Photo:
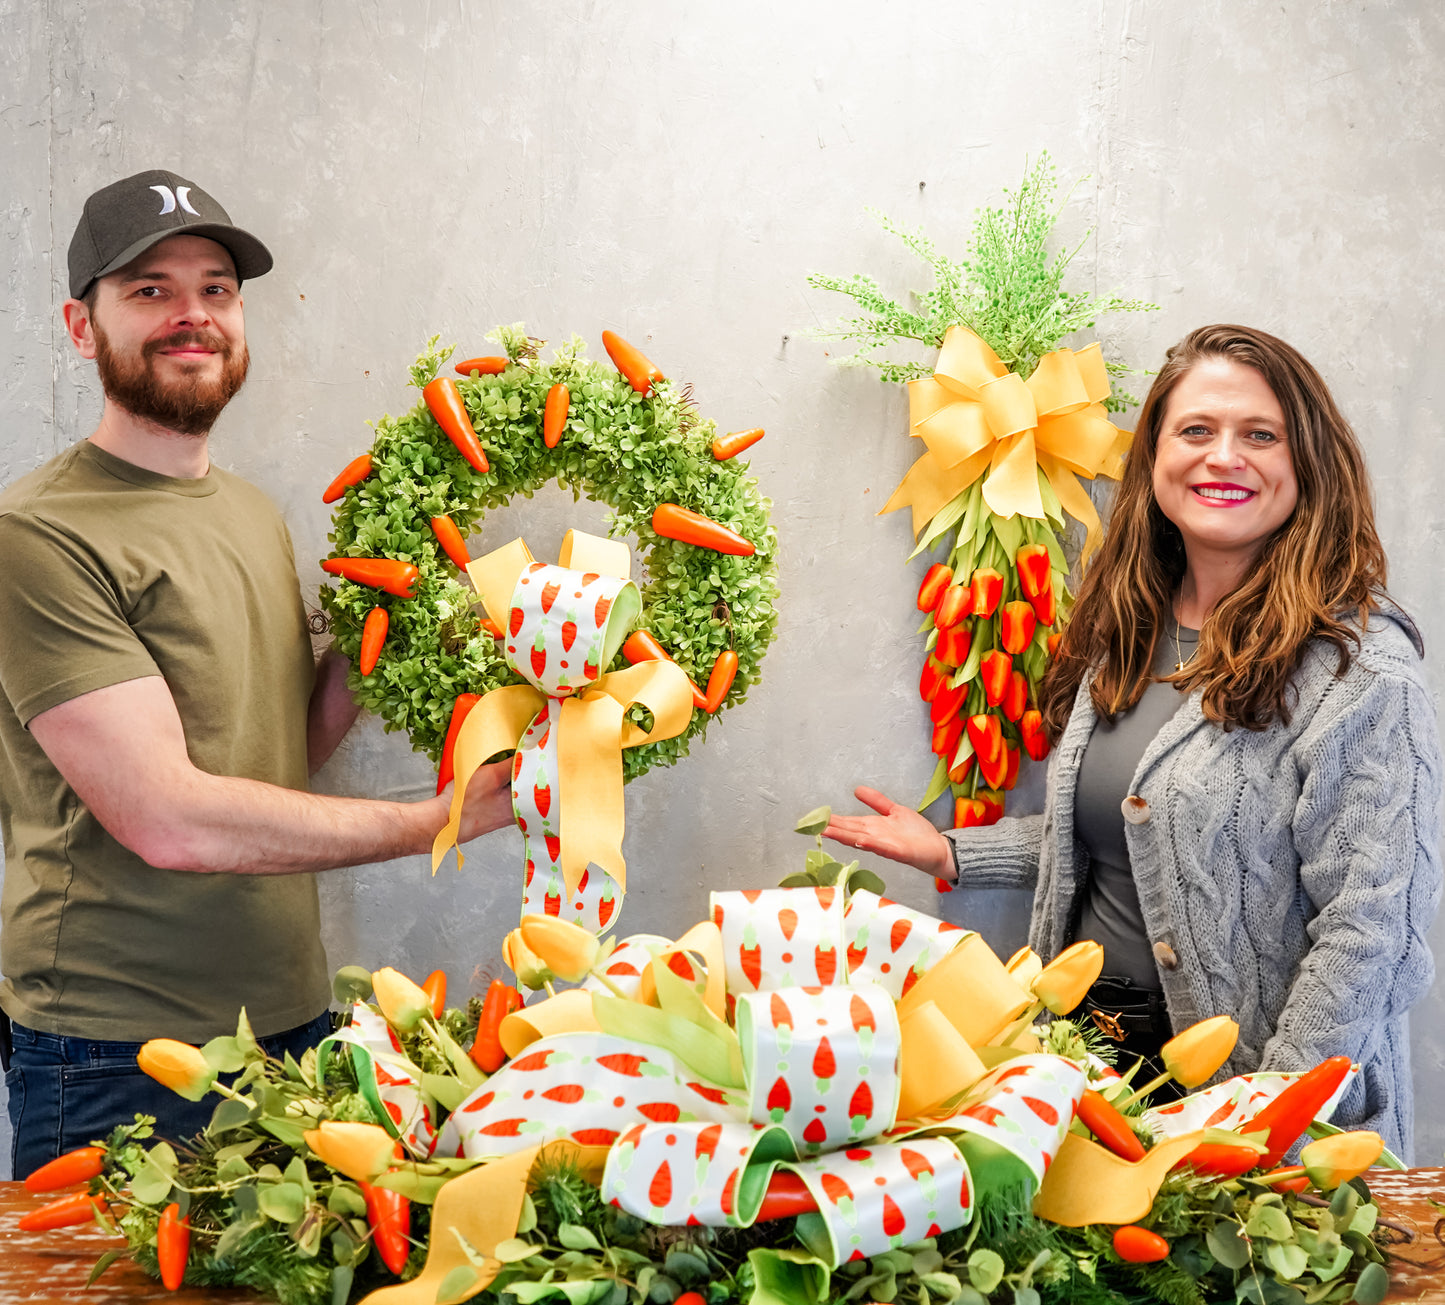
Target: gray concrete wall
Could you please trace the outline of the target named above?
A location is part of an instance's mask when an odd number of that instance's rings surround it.
[[[1063,216],[1062,236],[1095,231],[1077,261],[1076,285],[1154,298],[1163,311],[1104,325],[1109,348],[1148,367],[1190,326],[1217,319],[1254,323],[1296,342],[1320,367],[1367,444],[1396,593],[1424,625],[1434,683],[1445,686],[1445,619],[1437,604],[1442,332],[1441,11],[1430,3],[1086,0],[1075,4],[644,3],[634,0],[391,6],[350,1],[0,0],[0,242],[1,483],[10,481],[90,430],[100,407],[92,370],[63,348],[64,249],[86,193],[141,167],[170,166],[208,187],[272,245],[278,268],[246,289],[253,377],[216,432],[216,460],[263,485],[289,519],[308,591],[320,581],[329,518],[319,490],[368,439],[365,421],[409,404],[405,366],[433,331],[475,352],[492,324],[520,320],[552,340],[614,327],[695,388],[700,408],[726,428],[767,427],[752,459],[782,537],[782,625],[761,685],[686,762],[628,790],[629,928],[676,932],[703,915],[710,887],[766,885],[799,864],[807,842],[790,832],[795,816],[868,780],[903,797],[919,795],[931,769],[920,702],[906,521],[872,515],[912,461],[902,391],[832,365],[825,346],[804,335],[845,307],[804,284],[808,271],[870,271],[894,292],[920,285],[919,267],[862,212],[871,204],[961,252],[973,214],[1047,147],[1066,176],[1089,174]],[[324,876],[331,961],[449,970],[455,992],[495,959],[519,896],[520,838],[504,833],[474,846],[462,875],[404,860]],[[331,792],[408,797],[431,791],[429,765],[372,721],[358,727],[320,779]],[[1445,1144],[1445,997],[1438,988],[1415,1019],[1420,1161],[1439,1162]],[[1005,955],[1025,932],[1022,894],[936,893],[896,867],[887,876],[894,896],[981,928]],[[546,557],[568,524],[600,526],[601,513],[558,494],[494,515],[477,550],[521,532]],[[1016,808],[1040,801],[1034,781]]]

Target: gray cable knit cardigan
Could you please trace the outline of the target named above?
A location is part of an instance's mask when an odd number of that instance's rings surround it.
[[[1192,693],[1143,754],[1124,807],[1130,859],[1174,1030],[1217,1014],[1231,1014],[1241,1025],[1237,1048],[1219,1078],[1255,1070],[1298,1070],[1346,1053],[1363,1068],[1334,1117],[1341,1126],[1375,1129],[1408,1163],[1414,1129],[1407,1012],[1432,983],[1433,961],[1425,939],[1441,894],[1440,823],[1442,768],[1435,710],[1421,671],[1422,646],[1409,618],[1391,605],[1373,620],[1346,675],[1337,679],[1332,645],[1312,645],[1295,677],[1292,722],[1257,732],[1224,729],[1203,719],[1200,693]],[[1050,764],[1045,812],[951,834],[961,882],[977,887],[1036,886],[1030,944],[1047,961],[1067,944],[1089,858],[1073,831],[1078,767],[1097,718],[1085,681]]]

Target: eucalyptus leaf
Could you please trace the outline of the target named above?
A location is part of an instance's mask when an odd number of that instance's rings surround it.
[[[260,1127],[286,1145],[294,1150],[300,1150],[303,1146],[305,1129],[300,1123],[288,1118],[276,1118],[268,1117],[257,1121]]]
[[[1276,1242],[1291,1242],[1293,1238],[1293,1225],[1288,1215],[1278,1205],[1257,1203],[1245,1224],[1245,1234],[1250,1237],[1261,1237],[1268,1238]]]
[[[212,1039],[201,1048],[201,1052],[208,1065],[218,1073],[230,1074],[239,1072],[245,1066],[245,1057],[235,1036],[221,1036]]]
[[[1372,1262],[1364,1267],[1356,1281],[1353,1293],[1350,1299],[1358,1305],[1379,1305],[1386,1297],[1389,1291],[1389,1273],[1381,1264]]]
[[[150,1205],[162,1205],[172,1190],[173,1182],[171,1177],[152,1164],[146,1164],[133,1176],[130,1186],[132,1196],[140,1203]]]
[[[583,1225],[563,1222],[558,1228],[557,1238],[561,1245],[570,1250],[579,1251],[589,1251],[600,1250],[601,1246],[594,1234]]]
[[[232,1220],[223,1230],[213,1249],[212,1254],[218,1260],[226,1260],[233,1256],[240,1247],[261,1225],[260,1220],[254,1217],[239,1217]],[[254,1192],[254,1189],[241,1189],[246,1190]]]
[[[831,806],[824,805],[816,808],[800,818],[795,826],[795,832],[806,835],[820,835],[826,827],[831,817]]]
[[[217,1149],[214,1155],[214,1159],[218,1164],[234,1158],[245,1158],[250,1156],[262,1143],[260,1138],[252,1138]]]
[[[364,967],[357,965],[348,965],[340,968],[333,977],[332,986],[333,994],[339,1005],[349,1008],[356,1002],[364,1002],[369,1000],[373,994],[372,973]]]
[[[1335,1191],[1330,1200],[1330,1211],[1340,1226],[1348,1227],[1359,1204],[1359,1196],[1349,1184],[1341,1184]]]
[[[850,875],[848,885],[851,891],[861,890],[871,892],[879,896],[885,896],[887,889],[885,881],[875,873],[867,869],[860,867]]]
[[[524,1194],[522,1206],[515,1232],[520,1236],[530,1232],[537,1227],[538,1219],[536,1206],[530,1194]]]
[[[518,1236],[498,1242],[492,1253],[494,1258],[503,1263],[513,1263],[525,1260],[543,1248],[528,1242]]]
[[[1039,1292],[1031,1286],[1022,1286],[1016,1288],[1013,1295],[1013,1305],[1041,1305],[1041,1298]]]
[[[364,1197],[358,1188],[349,1182],[337,1182],[332,1184],[327,1195],[327,1209],[339,1216],[351,1216],[362,1217],[366,1215],[366,1205]]]
[[[338,1264],[333,1267],[331,1275],[331,1305],[346,1305],[349,1298],[354,1277],[354,1268],[349,1264]]]
[[[1301,1275],[1307,1267],[1309,1258],[1305,1250],[1298,1245],[1273,1241],[1266,1241],[1262,1253],[1264,1261],[1284,1280],[1291,1281]]]
[[[458,1265],[449,1272],[438,1286],[435,1299],[437,1305],[453,1305],[467,1299],[478,1281],[480,1276],[475,1268],[470,1265]],[[519,1287],[528,1284],[515,1284]]]
[[[229,1184],[245,1180],[252,1174],[251,1166],[243,1156],[234,1155],[217,1163],[216,1174],[218,1183]]]
[[[1249,1245],[1241,1237],[1238,1225],[1224,1220],[1210,1228],[1206,1236],[1206,1242],[1215,1259],[1227,1268],[1235,1270],[1241,1269],[1250,1262],[1251,1254]]]
[[[664,1263],[664,1271],[685,1286],[693,1286],[707,1279],[710,1273],[709,1265],[699,1256],[689,1251],[678,1248],[674,1248],[667,1253]]]
[[[979,1291],[985,1294],[991,1293],[1002,1280],[1006,1267],[1003,1258],[995,1251],[985,1248],[972,1251],[967,1264],[967,1271],[970,1284]]]
[[[306,1205],[304,1194],[299,1186],[293,1183],[285,1182],[279,1184],[262,1187],[259,1192],[260,1211],[275,1222],[288,1225],[300,1219],[305,1211]]]
[[[1379,1212],[1378,1207],[1371,1202],[1360,1204],[1349,1225],[1349,1231],[1367,1236],[1373,1232],[1378,1220]]]
[[[916,1275],[919,1283],[933,1295],[939,1297],[945,1302],[957,1301],[962,1294],[962,1285],[958,1277],[950,1272],[930,1271]]]
[[[943,1262],[943,1257],[936,1249],[930,1248],[913,1254],[910,1266],[911,1272],[920,1277],[936,1273],[941,1269]]]

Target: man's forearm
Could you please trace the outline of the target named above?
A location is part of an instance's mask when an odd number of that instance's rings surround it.
[[[332,648],[324,654],[316,668],[315,682],[308,706],[307,731],[308,773],[315,774],[330,757],[355,721],[359,713],[359,706],[346,685],[349,668],[348,662]]]
[[[167,869],[248,874],[277,874],[310,872],[427,852],[447,819],[448,801],[442,798],[406,803],[309,794],[247,779],[214,776],[197,771],[186,778],[144,830],[111,831],[149,863]]]

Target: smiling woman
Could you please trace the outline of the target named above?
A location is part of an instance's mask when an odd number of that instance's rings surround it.
[[[1044,813],[942,836],[917,812],[860,789],[878,816],[837,819],[828,831],[849,844],[981,887],[1036,886],[1029,943],[1047,960],[1080,938],[1102,942],[1106,966],[1085,1004],[1130,1065],[1197,1020],[1228,1014],[1240,1023],[1238,1045],[1222,1073],[1301,1070],[1341,1054],[1362,1067],[1345,1092],[1334,1121],[1371,1128],[1408,1157],[1413,1125],[1406,1010],[1427,992],[1434,968],[1425,937],[1438,905],[1441,760],[1433,702],[1421,671],[1422,645],[1412,620],[1388,597],[1367,472],[1358,442],[1316,370],[1284,341],[1242,326],[1199,328],[1171,350],[1145,401],[1103,545],[1085,574],[1065,635],[1039,692],[1039,707],[1054,747]]]

